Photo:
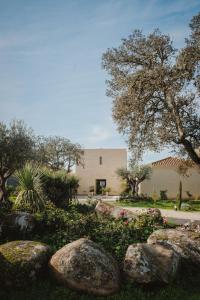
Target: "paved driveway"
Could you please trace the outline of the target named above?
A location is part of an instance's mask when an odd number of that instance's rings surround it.
[[[194,221],[198,221],[196,222],[200,223],[200,212],[187,212],[170,210],[160,209],[162,216],[167,218],[168,221],[173,222],[177,224],[183,224],[187,222]],[[135,212],[133,211],[138,211],[142,210],[142,208],[130,207],[125,207],[125,206],[122,208]]]

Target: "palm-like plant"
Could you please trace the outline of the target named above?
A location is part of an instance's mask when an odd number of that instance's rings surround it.
[[[43,175],[38,165],[34,165],[30,163],[27,163],[23,168],[17,171],[15,175],[17,179],[19,184],[18,188],[19,192],[16,199],[15,206],[18,207],[28,207],[31,212],[35,212],[40,211],[44,208],[45,200],[45,198],[43,190],[43,184],[42,179]]]

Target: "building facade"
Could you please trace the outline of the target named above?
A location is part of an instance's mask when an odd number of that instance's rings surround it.
[[[179,190],[179,183],[181,179],[182,184],[183,196],[184,198],[188,198],[192,197],[194,199],[200,197],[200,173],[198,169],[194,166],[190,168],[185,176],[181,176],[178,171],[179,166],[184,162],[180,159],[175,157],[167,157],[167,158],[151,163],[150,165],[152,168],[152,175],[150,180],[146,180],[140,184],[140,194],[151,196],[156,193],[160,198],[160,191],[166,191],[167,197],[170,198],[176,198]]]
[[[116,173],[117,168],[127,167],[127,153],[126,149],[99,149],[85,149],[83,159],[83,165],[76,166],[76,174],[79,179],[79,185],[78,194],[83,195],[87,195],[93,192],[95,194],[102,194],[102,188],[109,188],[109,194],[114,195],[119,195],[122,190],[121,180]]]

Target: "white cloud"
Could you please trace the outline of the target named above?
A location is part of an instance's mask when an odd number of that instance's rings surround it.
[[[111,130],[98,125],[96,125],[92,128],[91,135],[87,138],[86,139],[86,144],[92,146],[97,146],[98,144],[103,142],[109,139],[112,135],[112,134]]]

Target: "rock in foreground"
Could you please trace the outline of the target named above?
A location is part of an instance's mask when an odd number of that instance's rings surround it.
[[[196,265],[200,265],[200,232],[189,231],[185,230],[169,229],[161,229],[152,233],[148,239],[148,244],[154,244],[158,243],[172,249],[181,257],[182,261],[188,263],[192,263]]]
[[[58,281],[71,288],[82,291],[97,295],[109,295],[115,293],[119,288],[119,272],[117,264],[111,256],[103,250],[100,246],[93,242],[85,238],[81,238],[81,239],[66,245],[55,253],[52,257],[49,263],[51,271],[53,275]]]
[[[15,212],[6,216],[2,223],[3,233],[4,231],[6,235],[9,234],[14,234],[14,236],[22,236],[26,234],[26,233],[30,233],[34,229],[36,221],[35,220],[34,216],[29,213],[25,212]]]
[[[4,244],[0,245],[0,282],[7,286],[24,286],[28,283],[37,278],[40,273],[47,264],[50,256],[50,248],[46,245],[39,242],[29,241],[14,241]]]
[[[158,282],[169,283],[175,276],[177,272],[179,265],[179,256],[172,250],[166,248],[160,245],[153,245],[143,244],[137,243],[139,244],[134,244],[129,246],[127,250],[124,262],[124,273],[126,278],[133,282],[142,283],[148,284]]]

